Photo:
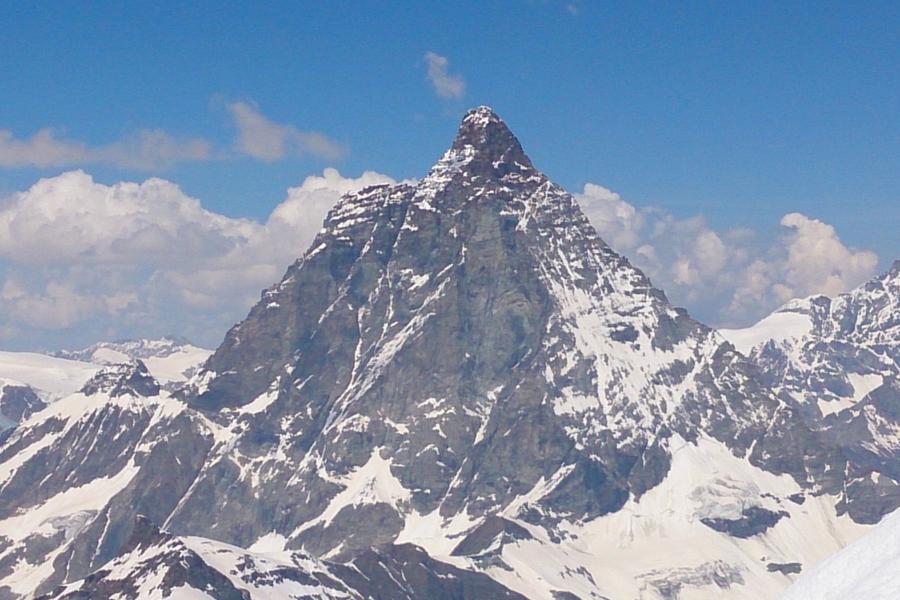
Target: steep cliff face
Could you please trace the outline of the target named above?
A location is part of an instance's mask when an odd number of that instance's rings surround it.
[[[261,299],[190,381],[173,395],[156,385],[141,364],[108,368],[77,393],[38,413],[0,446],[0,465],[7,478],[0,486],[0,584],[12,595],[78,580],[122,553],[139,512],[177,536],[201,536],[239,547],[301,552],[332,561],[381,561],[390,547],[391,561],[427,550],[423,574],[437,558],[460,569],[483,571],[517,592],[532,598],[683,598],[710,593],[729,598],[771,597],[800,569],[848,542],[864,529],[837,512],[866,492],[846,483],[864,468],[890,481],[889,461],[873,466],[806,417],[804,406],[782,395],[772,379],[719,335],[669,303],[642,273],[601,241],[571,196],[536,170],[509,129],[489,108],[481,107],[466,114],[454,143],[424,178],[415,183],[372,187],[344,197],[331,211],[313,245]],[[87,484],[91,501],[68,502]],[[29,535],[17,533],[26,518],[37,527]],[[25,492],[42,481],[37,497]]]

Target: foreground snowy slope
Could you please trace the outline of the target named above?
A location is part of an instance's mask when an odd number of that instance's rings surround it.
[[[267,554],[299,551],[324,562],[354,564],[377,548],[404,548],[421,568],[416,594],[444,577],[430,577],[444,565],[484,574],[526,598],[772,599],[808,567],[864,534],[868,525],[897,506],[898,456],[889,448],[843,443],[729,342],[669,303],[642,273],[600,240],[573,198],[536,169],[502,120],[483,106],[467,114],[451,147],[424,178],[414,183],[372,187],[344,197],[330,213],[313,245],[262,298],[183,388],[161,387],[143,363],[107,367],[81,389],[33,415],[0,444],[0,592],[12,597],[105,579],[109,561],[127,561],[125,581],[139,578],[145,558],[128,559],[140,514],[181,540],[202,539]]]
[[[900,595],[900,512],[895,512],[887,517],[867,535],[821,563],[802,577],[782,596],[780,600],[843,600],[853,598],[869,600],[896,600]]]

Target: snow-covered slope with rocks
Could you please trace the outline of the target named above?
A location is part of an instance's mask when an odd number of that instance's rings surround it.
[[[808,424],[857,456],[861,471],[851,473],[848,484],[860,491],[848,499],[847,509],[859,520],[875,522],[884,514],[884,510],[900,502],[900,469],[897,464],[900,453],[900,261],[896,261],[888,272],[837,298],[817,296],[792,301],[754,326],[743,330],[722,330],[722,335],[758,364],[767,384],[785,401],[797,407]]]
[[[175,536],[161,531],[144,517],[138,517],[137,524],[121,555],[88,578],[58,588],[41,596],[40,600],[71,600],[89,598],[117,598],[121,600],[147,600],[159,598],[174,600],[288,600],[308,599],[329,600],[435,600],[465,598],[489,598],[499,600],[524,600],[523,596],[511,592],[484,575],[463,570],[432,560],[422,551],[411,546],[394,546],[364,553],[348,564],[325,563],[301,552],[253,552],[204,538]]]
[[[888,489],[898,477],[896,459],[887,451],[876,462],[805,417],[805,405],[782,393],[762,370],[716,333],[670,304],[642,273],[600,240],[573,198],[536,169],[502,120],[483,106],[466,114],[453,144],[423,180],[368,188],[341,199],[307,253],[295,262],[188,382],[179,389],[159,385],[144,362],[108,367],[74,393],[26,419],[0,446],[0,597],[138,578],[148,559],[130,545],[141,514],[202,560],[203,554],[185,540],[202,538],[230,553],[302,554],[330,564],[353,564],[386,548],[420,557],[414,593],[451,588],[441,569],[453,567],[467,578],[479,572],[526,598],[678,599],[774,597],[806,568],[864,534],[869,523],[900,504],[890,493],[873,502],[862,476]],[[105,564],[126,565],[109,576]],[[484,597],[463,591],[452,597]]]

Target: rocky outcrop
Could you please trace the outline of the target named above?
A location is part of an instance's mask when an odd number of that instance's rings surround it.
[[[6,427],[13,427],[27,418],[46,407],[46,403],[41,399],[32,387],[16,383],[0,380],[0,431]]]
[[[410,545],[393,546],[365,552],[348,565],[321,562],[301,553],[286,553],[276,557],[257,554],[201,538],[180,538],[160,530],[146,517],[138,517],[129,540],[123,548],[122,554],[106,566],[82,580],[60,587],[40,596],[38,600],[106,600],[113,597],[129,600],[157,597],[211,597],[217,600],[250,600],[254,598],[281,598],[393,600],[399,598],[414,600],[524,600],[523,596],[510,591],[482,574],[463,570],[434,560],[423,551]]]

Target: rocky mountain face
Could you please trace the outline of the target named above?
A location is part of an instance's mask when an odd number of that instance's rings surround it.
[[[896,486],[896,455],[885,449],[878,461],[839,440],[752,358],[669,302],[642,273],[600,240],[573,198],[534,167],[507,126],[487,107],[468,112],[451,147],[424,178],[415,183],[373,187],[346,196],[332,209],[312,246],[262,298],[195,375],[179,389],[158,386],[141,362],[105,369],[80,390],[37,413],[0,445],[0,599],[35,592],[90,599],[153,574],[157,589],[229,585],[253,598],[262,597],[249,580],[271,581],[272,571],[296,569],[283,579],[321,585],[312,598],[372,593],[365,582],[387,571],[410,597],[610,598],[772,598],[804,568],[856,538],[900,500],[886,493],[873,502],[860,474],[885,487]],[[181,560],[198,565],[200,579],[187,582]],[[230,557],[228,566],[214,563],[219,549]],[[401,592],[385,579],[384,598]],[[471,585],[498,585],[487,595]]]
[[[724,335],[738,346],[757,364],[766,383],[786,402],[796,406],[810,427],[820,432],[855,458],[846,486],[854,491],[842,499],[842,505],[857,521],[875,523],[888,511],[900,504],[900,466],[897,459],[900,448],[900,261],[896,261],[888,272],[847,293],[834,298],[816,296],[792,301],[753,327],[743,330],[725,330]]]

